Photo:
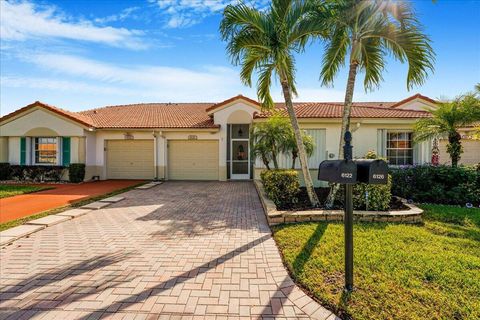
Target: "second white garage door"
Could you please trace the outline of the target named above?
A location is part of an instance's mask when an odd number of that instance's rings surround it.
[[[219,169],[218,140],[170,140],[168,143],[168,180],[218,180]]]
[[[107,152],[107,179],[154,179],[154,144],[153,140],[108,140],[106,144]]]

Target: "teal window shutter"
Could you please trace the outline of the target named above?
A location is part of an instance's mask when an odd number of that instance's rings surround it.
[[[20,163],[21,165],[25,165],[26,163],[26,137],[21,137],[20,140]]]
[[[62,165],[65,166],[69,166],[70,164],[70,158],[71,160],[70,154],[71,144],[70,137],[62,137]]]

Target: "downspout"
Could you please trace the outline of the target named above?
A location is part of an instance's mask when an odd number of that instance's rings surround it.
[[[152,133],[152,134],[154,138],[153,140],[154,142],[154,180],[158,180],[157,164],[158,160],[157,153],[158,146],[157,145],[158,141],[157,140],[157,134],[154,130]]]

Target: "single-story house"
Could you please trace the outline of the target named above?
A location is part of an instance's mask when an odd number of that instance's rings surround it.
[[[86,181],[96,177],[100,179],[136,179],[205,180],[253,179],[263,167],[262,161],[251,159],[249,149],[249,129],[252,123],[264,121],[268,118],[257,101],[239,95],[219,103],[153,103],[111,106],[78,112],[67,111],[38,101],[0,118],[0,162],[27,165],[68,165],[72,163],[86,163]],[[431,158],[431,142],[412,144],[412,126],[417,119],[429,116],[422,107],[435,105],[435,100],[418,94],[398,102],[363,102],[354,104],[352,112],[353,149],[355,157],[362,157],[368,150],[375,150],[379,155],[386,156],[392,165],[406,165],[429,162]],[[313,137],[316,147],[309,160],[312,176],[316,178],[318,165],[323,159],[336,159],[339,140],[342,103],[309,102],[305,103],[295,102],[295,110],[301,127]],[[280,164],[289,168],[291,159],[281,155]],[[478,152],[474,157],[464,157],[476,162],[480,161]],[[278,103],[276,108],[285,111],[283,103]],[[440,161],[448,161],[447,156]]]

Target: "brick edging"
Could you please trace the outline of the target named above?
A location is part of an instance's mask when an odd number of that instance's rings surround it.
[[[295,211],[281,211],[276,209],[276,205],[266,195],[261,180],[254,180],[254,184],[262,204],[269,225],[273,225],[283,223],[304,222],[311,221],[343,221],[344,214],[343,210],[317,210]],[[388,211],[366,211],[354,210],[354,220],[361,222],[387,222],[406,223],[413,224],[422,222],[422,216],[423,210],[413,204],[407,203],[407,201],[402,199],[403,204],[409,208],[408,210]]]

